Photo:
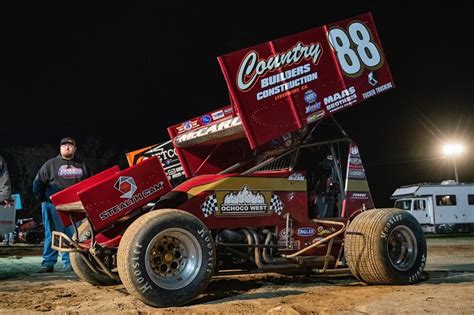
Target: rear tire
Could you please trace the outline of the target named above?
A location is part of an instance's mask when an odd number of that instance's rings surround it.
[[[122,238],[119,246],[117,263],[120,277],[124,285],[129,292],[147,304],[156,307],[180,306],[188,303],[204,291],[207,287],[215,268],[215,247],[211,233],[201,221],[191,214],[180,210],[168,209],[160,209],[146,214],[139,218],[127,229]]]
[[[70,252],[70,260],[72,268],[76,274],[81,280],[89,283],[96,286],[108,286],[120,284],[121,282],[118,280],[110,278],[107,274],[103,273],[95,273],[87,264],[82,256],[79,252]],[[89,231],[90,227],[87,221],[78,226],[79,240],[83,239],[85,234]]]
[[[423,231],[417,220],[407,211],[396,209],[375,209],[363,212],[353,219],[347,230],[345,240],[345,256],[351,272],[360,280],[369,284],[409,284],[417,282],[422,275],[427,256],[427,247]]]

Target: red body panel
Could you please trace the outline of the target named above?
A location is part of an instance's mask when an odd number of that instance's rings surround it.
[[[50,198],[53,204],[56,205],[71,203],[80,201],[78,194],[78,192],[88,188],[88,187],[100,182],[115,175],[121,169],[117,166],[114,166],[82,181],[59,192],[50,196]],[[60,211],[59,210],[59,215],[65,227],[73,223],[70,220],[68,215]],[[80,220],[83,216],[75,214],[75,218]]]
[[[153,157],[115,174],[116,175],[86,189],[78,193],[90,220],[96,231],[108,226],[112,222],[149,202],[157,199],[162,195],[171,190],[171,186],[157,156]]]
[[[371,14],[367,13],[345,20],[265,43],[225,55],[218,58],[228,86],[232,104],[241,118],[247,137],[252,148],[259,146],[288,132],[294,131],[327,115],[349,107],[365,99],[394,87],[389,68],[384,56]]]
[[[53,194],[50,198],[54,205],[65,204],[80,201],[79,197],[78,197],[77,193],[90,186],[100,182],[116,174],[121,169],[117,166],[114,166],[101,172],[80,182],[61,191],[55,194]]]
[[[252,228],[276,226],[280,245],[285,245],[287,232],[286,227],[287,222],[286,213],[290,214],[289,227],[290,241],[294,248],[286,250],[290,253],[309,245],[316,238],[322,238],[338,229],[333,226],[316,225],[309,216],[306,181],[304,173],[284,170],[282,171],[268,171],[256,173],[251,176],[241,176],[236,174],[228,175],[213,175],[197,176],[178,186],[174,190],[188,193],[188,200],[176,208],[192,213],[204,222],[208,228],[212,230],[227,229]],[[222,214],[222,208],[225,198],[219,198],[219,194],[223,197],[233,193],[235,197],[244,191],[243,186],[247,187],[250,194],[256,195],[261,194],[265,195],[265,203],[271,208],[273,198],[277,196],[282,206],[281,211],[270,211],[250,214],[243,211],[228,215]],[[290,180],[290,176],[296,173],[300,174],[300,179],[294,181]],[[308,252],[308,254],[322,254],[321,249]],[[209,212],[209,206],[214,208]],[[333,248],[336,252],[338,246]]]
[[[244,154],[250,149],[241,125],[240,119],[234,112],[230,105],[205,114],[182,123],[169,127],[168,132],[172,140],[186,176],[189,178],[197,175],[208,174],[214,174],[241,160]]]
[[[81,201],[93,226],[95,231],[99,231],[118,219],[126,215],[149,202],[157,199],[164,194],[171,190],[171,186],[158,158],[154,156],[138,164],[121,171],[115,166],[90,178],[57,193],[51,197],[52,202],[56,205]],[[66,214],[59,210],[59,212],[63,220],[69,220]]]
[[[166,141],[166,142],[150,146],[137,150],[127,153],[126,154],[129,165],[130,166],[137,164],[144,160],[149,158],[152,156],[158,156],[171,184],[174,186],[185,178],[185,175],[175,149],[171,141]]]
[[[362,161],[357,145],[353,141],[349,148],[348,161],[347,165],[345,191],[345,196],[342,213],[342,217],[349,217],[358,210],[363,209],[372,209],[374,206]]]

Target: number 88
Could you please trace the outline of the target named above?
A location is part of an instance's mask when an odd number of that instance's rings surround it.
[[[361,62],[367,67],[372,69],[377,68],[383,64],[383,58],[378,48],[371,40],[371,36],[365,25],[360,22],[355,22],[349,25],[348,30],[349,38],[347,35],[346,31],[340,28],[334,28],[329,31],[328,34],[329,43],[336,52],[338,60],[343,72],[349,76],[358,76],[362,70]],[[357,53],[352,49],[351,41],[356,47]]]

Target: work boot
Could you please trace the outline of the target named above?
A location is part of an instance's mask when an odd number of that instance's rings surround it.
[[[52,266],[44,265],[42,266],[41,266],[39,270],[38,269],[37,273],[50,273],[54,271],[54,267]]]
[[[72,267],[69,263],[68,265],[65,265],[62,270],[62,271],[66,272],[70,272],[73,271]]]

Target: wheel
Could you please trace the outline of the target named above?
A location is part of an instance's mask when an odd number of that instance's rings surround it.
[[[422,274],[425,266],[427,255],[427,247],[425,238],[421,227],[415,218],[407,211],[396,209],[375,209],[366,211],[358,215],[349,225],[344,242],[344,253],[351,272],[360,280],[369,284],[409,284],[417,282]]]
[[[92,270],[87,264],[82,256],[79,252],[70,252],[70,259],[71,265],[73,270],[76,274],[81,280],[89,283],[96,286],[107,286],[120,284],[121,282],[118,280],[110,278],[107,274],[103,273],[97,273]],[[84,240],[90,228],[89,222],[85,221],[78,228],[79,240]],[[92,262],[93,258],[88,259]]]
[[[127,229],[122,238],[119,246],[117,263],[120,277],[124,285],[130,293],[149,305],[157,307],[179,306],[188,303],[205,290],[213,273],[215,266],[215,247],[211,233],[204,224],[196,217],[184,211],[171,209],[160,209],[146,214],[139,218]]]

